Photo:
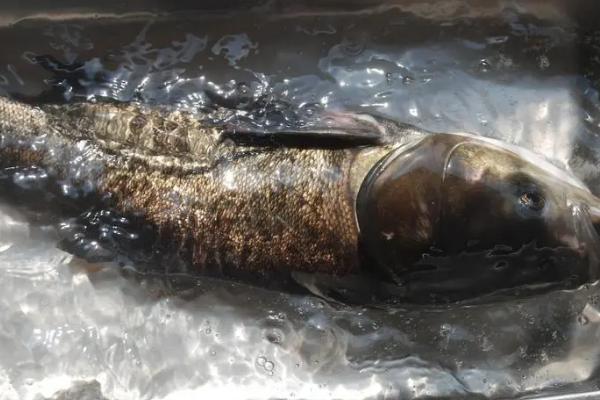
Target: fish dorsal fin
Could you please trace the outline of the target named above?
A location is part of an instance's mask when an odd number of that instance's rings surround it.
[[[367,114],[348,112],[337,112],[329,111],[321,113],[315,118],[300,124],[279,124],[271,125],[256,121],[244,115],[237,114],[226,120],[223,126],[224,134],[240,144],[259,145],[270,145],[274,144],[298,147],[349,147],[354,146],[384,144],[392,141],[410,128],[386,119]]]
[[[323,111],[317,117],[301,123],[277,124],[265,124],[263,119],[257,120],[238,110],[217,109],[210,113],[197,114],[135,104],[100,103],[75,103],[67,105],[46,105],[40,108],[45,114],[48,126],[61,138],[76,141],[87,141],[106,153],[116,157],[144,163],[162,170],[176,170],[182,173],[194,173],[210,170],[222,160],[229,160],[281,147],[329,148],[378,145],[397,141],[416,129],[383,118],[361,113]]]

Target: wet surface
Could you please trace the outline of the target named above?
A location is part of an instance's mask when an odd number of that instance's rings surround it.
[[[194,396],[238,398],[457,398],[507,398],[523,394],[598,391],[599,289],[594,285],[527,298],[479,305],[382,309],[338,306],[312,297],[297,296],[213,280],[174,276],[140,276],[109,265],[89,265],[55,248],[54,232],[25,224],[10,208],[3,208],[0,223],[0,389],[3,398],[143,398],[176,399]],[[542,154],[584,180],[593,192],[600,193],[598,71],[600,34],[567,18],[523,15],[518,7],[508,7],[494,15],[441,17],[442,12],[395,9],[333,15],[205,14],[198,12],[173,15],[58,20],[28,19],[0,28],[0,93],[33,102],[98,101],[135,101],[201,112],[215,104],[246,110],[258,124],[272,124],[327,109],[377,113],[427,129],[446,132],[459,130],[499,138]]]

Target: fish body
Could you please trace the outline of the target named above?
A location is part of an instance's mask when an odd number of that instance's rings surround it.
[[[310,146],[286,146],[276,140],[256,145],[251,134],[224,128],[205,116],[128,104],[83,104],[31,106],[6,99],[0,99],[0,166],[18,187],[28,187],[28,167],[53,184],[56,201],[64,203],[71,214],[84,213],[90,197],[120,215],[140,217],[154,233],[152,245],[187,262],[194,271],[227,277],[278,276],[296,273],[340,277],[376,273],[401,289],[404,296],[420,301],[433,293],[465,293],[469,296],[532,283],[560,282],[574,274],[563,266],[553,266],[551,272],[520,273],[518,265],[503,275],[489,266],[460,268],[427,262],[436,251],[455,256],[488,251],[504,244],[517,253],[531,242],[544,249],[567,249],[582,261],[573,267],[584,282],[595,276],[590,244],[581,238],[581,229],[570,222],[574,205],[584,205],[586,212],[594,210],[598,200],[584,187],[560,171],[553,173],[522,159],[520,152],[483,139],[461,134],[432,134],[391,122],[359,117],[335,116],[342,127],[368,139],[365,143],[320,146],[318,139]],[[337,139],[340,130],[323,130],[322,136]]]
[[[37,108],[3,99],[0,108],[2,137],[1,162],[4,167],[25,166],[41,167],[62,182],[85,182],[91,191],[110,197],[112,206],[124,214],[143,212],[146,221],[155,227],[161,242],[171,244],[193,264],[196,270],[221,270],[229,273],[284,270],[289,271],[320,272],[343,275],[359,271],[358,233],[354,206],[359,184],[369,167],[390,149],[384,148],[292,148],[281,146],[241,147],[223,136],[223,131],[187,113],[171,112],[131,105],[85,104],[63,106],[50,105]]]

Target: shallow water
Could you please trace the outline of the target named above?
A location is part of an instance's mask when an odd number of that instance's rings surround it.
[[[296,296],[202,278],[139,276],[109,266],[91,274],[82,262],[56,248],[53,233],[28,225],[5,206],[0,215],[0,399],[74,398],[143,399],[180,399],[192,397],[259,398],[449,398],[464,397],[506,398],[525,394],[599,391],[600,290],[597,285],[493,304],[385,310],[331,305],[313,297]],[[373,112],[436,131],[468,131],[501,139],[537,151],[582,178],[595,193],[600,193],[599,151],[600,107],[597,90],[600,55],[600,34],[546,9],[534,16],[522,14],[519,7],[507,7],[492,14],[465,9],[454,10],[431,6],[342,13],[280,11],[277,15],[259,9],[238,14],[192,12],[167,15],[79,16],[64,12],[13,21],[0,28],[0,93],[33,101],[129,100],[199,111],[215,103],[249,110],[264,124],[287,116],[272,112],[268,104],[285,103],[292,114],[309,115],[323,108]]]

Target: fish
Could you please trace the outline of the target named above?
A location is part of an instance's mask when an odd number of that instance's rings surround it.
[[[407,303],[441,303],[481,297],[500,292],[572,287],[598,279],[598,228],[600,220],[600,201],[581,181],[533,152],[493,139],[466,133],[429,132],[378,116],[346,112],[328,112],[315,124],[296,127],[260,127],[235,118],[237,114],[217,108],[209,113],[195,113],[142,104],[95,102],[33,105],[0,97],[0,200],[27,210],[33,221],[48,213],[60,216],[59,230],[68,233],[60,246],[73,254],[91,261],[113,257],[115,253],[146,253],[144,260],[181,266],[185,271],[268,286],[281,282],[295,282],[320,295]]]

